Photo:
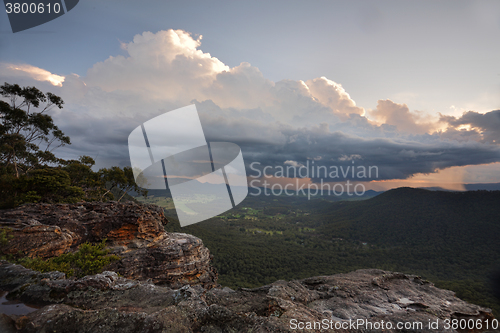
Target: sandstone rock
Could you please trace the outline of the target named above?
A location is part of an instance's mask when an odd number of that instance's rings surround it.
[[[164,232],[163,225],[168,223],[161,208],[155,205],[139,204],[132,202],[119,203],[115,202],[84,202],[76,204],[28,204],[9,210],[0,210],[0,226],[21,229],[35,221],[39,224],[58,227],[62,230],[66,229],[76,235],[72,244],[73,247],[87,241],[96,242],[106,238],[110,246],[126,246],[132,242],[143,242],[153,240]]]
[[[209,264],[211,260],[209,250],[205,247],[200,239],[191,235],[182,233],[164,233],[146,246],[137,249],[133,251],[125,251],[117,252],[123,259],[108,266],[107,269],[113,270],[130,279],[139,279],[150,278],[153,283],[161,285],[168,285],[175,289],[187,284],[193,285],[200,284],[207,288],[213,287],[218,274]]]
[[[113,270],[128,278],[143,280],[150,279],[155,283],[179,287],[186,284],[201,285],[207,289],[216,285],[217,273],[210,265],[210,253],[199,238],[187,234],[177,233],[165,233],[163,226],[168,222],[161,208],[155,205],[139,204],[132,202],[121,203],[113,202],[99,203],[89,202],[74,204],[28,204],[9,210],[0,210],[0,227],[12,228],[13,239],[1,249],[4,253],[15,254],[19,252],[32,257],[50,258],[68,251],[74,251],[83,242],[99,242],[106,238],[106,245],[112,253],[120,256],[121,260],[112,264],[108,269]]]
[[[1,249],[4,254],[9,254],[16,255],[20,253],[23,256],[47,258],[60,255],[69,250],[76,237],[74,233],[66,229],[61,230],[61,228],[57,226],[37,225],[28,225],[23,228],[12,228],[12,235],[14,239]]]
[[[292,281],[279,281],[259,288],[234,290],[218,287],[207,290],[199,286],[187,286],[177,289],[157,286],[149,282],[129,280],[119,276],[113,272],[106,272],[74,281],[61,278],[60,274],[41,274],[0,260],[0,289],[10,290],[9,296],[18,298],[27,303],[45,305],[40,309],[24,316],[2,316],[0,323],[6,332],[71,332],[79,333],[102,332],[147,332],[151,333],[192,332],[380,332],[365,327],[329,329],[294,329],[290,320],[305,323],[310,322],[347,323],[351,320],[365,320],[372,323],[383,321],[394,325],[398,322],[420,322],[424,325],[422,329],[386,329],[382,332],[458,332],[444,327],[444,319],[463,318],[478,320],[493,319],[489,310],[463,301],[455,297],[451,291],[439,289],[415,276],[376,270],[363,270],[331,276],[324,276]],[[438,322],[439,328],[433,331],[426,326],[429,321]]]

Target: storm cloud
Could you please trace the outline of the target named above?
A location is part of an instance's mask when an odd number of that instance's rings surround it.
[[[465,113],[460,117],[442,116],[438,119],[387,99],[379,101],[373,110],[358,106],[341,84],[324,77],[308,80],[283,80],[276,82],[266,79],[259,69],[245,62],[232,68],[200,49],[202,37],[180,30],[169,30],[156,33],[146,32],[135,36],[131,42],[121,44],[125,55],[112,56],[94,65],[83,78],[73,74],[57,75],[30,65],[1,64],[0,73],[6,82],[33,85],[61,96],[66,102],[64,109],[52,111],[52,115],[65,133],[71,137],[73,144],[59,151],[60,157],[75,158],[81,155],[89,155],[97,159],[99,167],[114,165],[129,165],[127,138],[131,131],[145,121],[163,113],[190,104],[196,103],[207,141],[233,141],[241,147],[247,167],[255,161],[264,166],[297,166],[305,165],[326,166],[340,166],[361,165],[378,167],[378,179],[404,179],[419,173],[433,173],[449,167],[492,163],[500,161],[500,110],[482,114],[472,111]]]

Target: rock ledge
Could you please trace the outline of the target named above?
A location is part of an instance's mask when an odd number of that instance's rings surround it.
[[[493,320],[490,310],[461,301],[450,291],[439,289],[416,276],[377,270],[360,270],[346,274],[323,276],[291,281],[279,281],[259,288],[234,290],[227,288],[217,287],[207,290],[200,286],[187,286],[177,289],[157,286],[149,282],[125,279],[112,272],[106,272],[76,280],[66,280],[63,274],[55,272],[42,274],[0,260],[0,289],[9,291],[8,297],[19,299],[26,303],[38,304],[43,307],[24,316],[0,315],[0,331],[5,333],[18,332],[32,333],[39,332],[105,333],[110,332],[130,333],[141,332],[155,333],[194,332],[369,332],[374,330],[359,329],[293,329],[292,322],[310,323],[319,322],[341,323],[361,319],[374,323],[383,321],[395,325],[399,322],[438,322],[439,328],[433,331],[427,328],[403,330],[405,332],[458,332],[451,329],[445,329],[444,319]],[[403,332],[396,329],[387,329],[383,332]],[[471,331],[460,332],[481,332],[481,330]]]

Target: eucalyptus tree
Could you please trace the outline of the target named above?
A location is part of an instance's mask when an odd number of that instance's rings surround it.
[[[12,173],[17,178],[35,168],[45,165],[57,164],[60,160],[52,153],[54,149],[71,143],[69,138],[55,125],[51,116],[46,113],[54,107],[61,109],[64,103],[60,97],[49,92],[44,93],[35,87],[21,87],[17,84],[4,83],[0,88],[0,94],[3,98],[0,102],[0,163],[3,173]]]

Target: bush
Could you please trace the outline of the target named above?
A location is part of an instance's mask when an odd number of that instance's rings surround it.
[[[4,246],[7,245],[11,238],[12,240],[13,236],[12,233],[11,235],[12,229],[8,228],[1,228],[0,231],[0,246]]]
[[[75,276],[80,277],[96,274],[102,272],[103,268],[112,262],[121,259],[115,255],[108,255],[109,251],[105,247],[105,239],[101,243],[93,244],[87,242],[80,245],[78,251],[73,253],[66,253],[56,257],[45,260],[38,258],[24,258],[19,260],[18,263],[30,269],[42,272],[59,271],[65,273],[67,277]]]
[[[68,262],[66,258],[60,258],[66,255],[63,254],[62,256],[55,258],[51,258],[45,261],[39,257],[33,258],[26,257],[19,260],[18,259],[18,263],[27,268],[44,273],[45,272],[57,271],[65,273],[67,277],[74,276],[74,269],[71,268],[70,262]]]

